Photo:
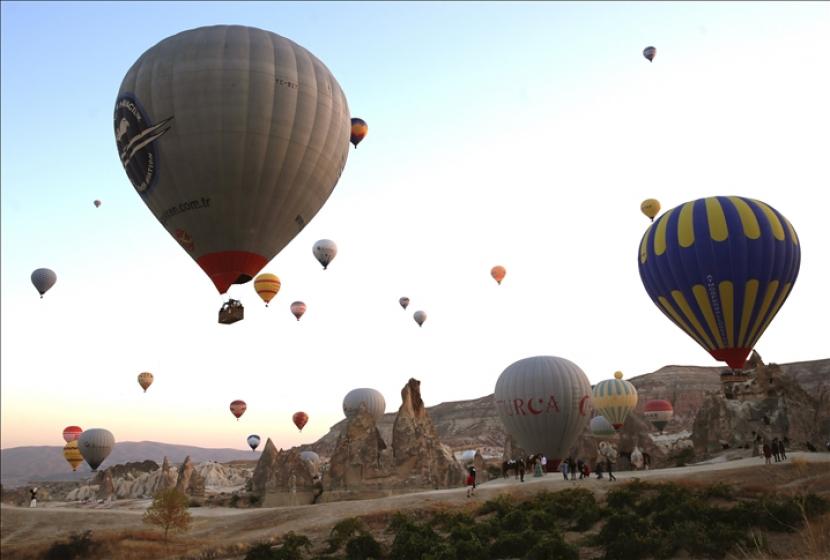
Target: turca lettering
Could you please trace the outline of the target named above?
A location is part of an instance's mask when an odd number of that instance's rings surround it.
[[[560,412],[560,408],[554,394],[549,396],[547,399],[536,397],[531,397],[526,399],[520,398],[516,398],[509,401],[501,400],[496,401],[497,407],[503,410],[507,416],[516,416],[539,415],[545,413],[555,412],[556,413]]]
[[[171,207],[164,211],[159,220],[163,225],[170,218],[183,212],[191,210],[209,207],[211,198],[202,197],[202,199],[179,203],[178,205]]]

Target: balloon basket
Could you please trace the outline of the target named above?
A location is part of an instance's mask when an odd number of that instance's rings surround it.
[[[240,301],[231,299],[227,302],[225,302],[219,311],[218,320],[219,324],[231,324],[244,319],[244,308]]]

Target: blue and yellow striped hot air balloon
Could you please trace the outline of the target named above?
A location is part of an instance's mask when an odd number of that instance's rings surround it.
[[[666,212],[648,228],[640,243],[639,260],[640,276],[649,295],[664,314],[709,352],[717,360],[726,362],[732,369],[741,369],[747,357],[788,296],[797,277],[800,264],[800,246],[796,232],[788,220],[776,210],[761,201],[735,196],[718,196],[688,202]]]
[[[627,416],[637,406],[638,396],[636,388],[629,382],[622,379],[623,373],[617,370],[614,375],[614,379],[604,380],[595,385],[592,391],[592,403],[595,410],[601,415],[617,430],[621,428]]]

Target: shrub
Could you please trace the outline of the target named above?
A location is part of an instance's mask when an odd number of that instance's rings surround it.
[[[382,555],[382,550],[380,545],[370,534],[362,534],[349,540],[346,545],[346,558],[349,560],[362,560],[379,559]]]
[[[82,533],[74,533],[69,536],[68,542],[56,542],[47,550],[44,556],[45,560],[62,560],[85,559],[99,546],[92,540],[90,529]]]
[[[269,543],[259,543],[250,548],[244,560],[302,560],[303,554],[300,549],[304,548],[308,550],[311,546],[310,540],[304,536],[290,532],[283,536],[282,542],[280,548],[275,548]]]
[[[191,521],[191,517],[188,511],[188,497],[174,487],[157,493],[151,505],[145,512],[143,518],[144,523],[158,526],[164,530],[164,539],[166,543],[169,531],[185,531],[189,529]]]
[[[396,534],[389,555],[397,560],[420,560],[430,554],[434,557],[446,547],[441,538],[429,525],[418,525],[402,515],[404,519],[400,522],[393,518],[390,528],[394,522],[396,529]]]
[[[493,542],[490,547],[490,558],[524,558],[532,548],[536,546],[540,539],[541,535],[537,532],[528,529],[520,533],[516,533],[506,532],[496,535]]]
[[[329,553],[337,551],[343,544],[356,534],[361,535],[366,533],[366,527],[362,520],[355,517],[351,517],[343,520],[339,522],[331,529],[329,537],[327,540],[329,546],[328,551]]]
[[[484,515],[490,513],[495,512],[498,517],[502,517],[513,509],[513,502],[509,496],[505,494],[501,494],[495,498],[487,501],[479,508],[478,513],[480,515]]]
[[[525,557],[528,560],[579,560],[579,552],[578,548],[566,543],[561,535],[548,533],[540,539],[533,548],[531,548]]]

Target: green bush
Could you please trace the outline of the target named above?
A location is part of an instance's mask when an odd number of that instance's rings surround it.
[[[650,529],[648,521],[636,514],[629,511],[623,511],[616,513],[612,513],[608,518],[596,538],[597,543],[605,548],[605,560],[638,560],[644,557],[647,551],[653,548],[648,536]]]
[[[478,513],[480,515],[485,515],[489,513],[495,512],[497,516],[501,517],[510,512],[513,508],[513,501],[507,494],[501,494],[495,498],[487,501],[479,508]]]
[[[361,534],[347,541],[346,548],[346,558],[349,560],[376,560],[382,557],[382,550],[380,545],[370,534]]]
[[[567,544],[561,535],[549,533],[545,535],[530,549],[525,557],[528,560],[579,560],[579,551],[577,547]]]
[[[554,493],[544,492],[538,494],[532,499],[531,504],[534,508],[543,510],[553,517],[562,529],[586,530],[593,526],[601,517],[601,511],[592,492],[584,488],[573,488]]]
[[[446,547],[441,538],[429,525],[419,525],[408,519],[398,521],[392,520],[396,525],[396,534],[389,555],[397,560],[419,560],[429,554],[436,554]]]
[[[327,540],[329,546],[328,551],[329,553],[337,551],[342,545],[355,535],[364,535],[367,531],[363,521],[355,517],[342,520],[333,527]]]
[[[524,558],[532,548],[534,548],[540,540],[541,534],[529,529],[520,533],[504,532],[494,536],[494,540],[490,547],[490,557],[495,559],[508,558]]]

